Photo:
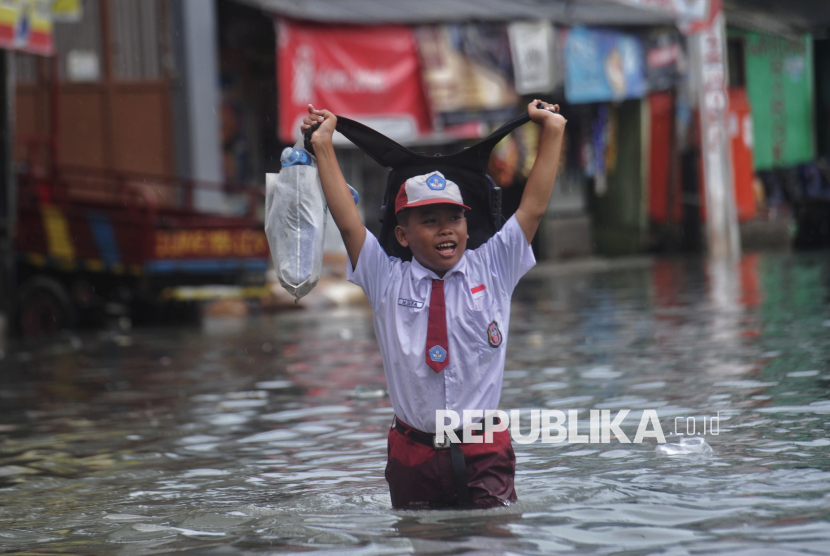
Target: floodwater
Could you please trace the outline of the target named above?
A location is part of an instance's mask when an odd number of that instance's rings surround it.
[[[376,554],[830,554],[830,256],[825,253],[749,255],[733,267],[685,259],[537,268],[520,284],[514,298],[502,409],[580,409],[580,431],[587,432],[589,409],[632,410],[621,428],[632,437],[643,411],[655,408],[667,441],[676,444],[675,419],[683,433],[694,418],[698,433],[707,419],[719,415],[719,425],[705,430],[713,455],[661,456],[653,438],[638,444],[516,444],[518,504],[485,511],[392,511],[384,475],[386,435],[392,416],[388,397],[376,397],[385,380],[368,307],[207,320],[200,327],[77,335],[28,352],[22,345],[6,351],[0,366],[0,551],[9,553],[137,555],[171,553],[230,555],[261,553]]]

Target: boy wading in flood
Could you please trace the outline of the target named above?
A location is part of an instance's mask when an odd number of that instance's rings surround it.
[[[388,461],[385,474],[395,509],[455,506],[485,508],[517,501],[514,485],[515,459],[508,430],[493,431],[493,443],[435,443],[436,410],[485,410],[498,408],[502,384],[512,293],[520,278],[536,263],[529,245],[545,212],[554,185],[566,121],[555,106],[535,100],[527,106],[530,118],[542,128],[537,156],[517,211],[496,235],[476,250],[466,251],[468,233],[460,187],[437,171],[407,179],[395,199],[396,240],[414,254],[411,263],[387,256],[376,238],[364,227],[331,145],[337,118],[327,110],[315,110],[312,104],[302,126],[303,133],[314,124],[321,124],[311,137],[325,199],[345,244],[349,259],[348,280],[362,287],[373,308],[375,329],[382,354],[388,387],[396,418],[388,438]]]

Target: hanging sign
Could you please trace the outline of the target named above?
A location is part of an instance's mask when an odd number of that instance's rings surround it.
[[[51,0],[0,0],[0,48],[16,50],[35,54],[50,55],[54,54],[52,14],[51,16]]]
[[[398,141],[414,139],[431,131],[431,122],[420,78],[418,58],[412,29],[401,25],[371,26],[330,26],[281,20],[277,23],[279,136],[283,142],[292,143],[300,137],[300,126],[309,104],[361,122]],[[347,141],[336,133],[335,140]]]
[[[15,31],[19,10],[19,3],[6,0],[0,0],[0,48],[11,49],[15,48]]]
[[[571,103],[583,103],[608,101],[642,97],[646,92],[643,64],[643,51],[639,39],[635,36],[608,30],[593,29],[582,27],[574,27],[568,33],[565,45],[565,59],[566,63],[565,82],[566,99]]]
[[[812,69],[812,38],[808,35],[797,37],[780,37],[741,30],[744,47],[749,102],[753,108],[753,120],[756,133],[754,150],[756,169],[763,170],[797,165],[814,160],[813,127],[816,123],[813,116],[814,90]]]
[[[70,23],[79,22],[83,15],[82,5],[81,0],[53,0],[52,7],[52,17],[53,21],[57,21]]]
[[[514,70],[516,92],[520,94],[552,93],[561,80],[554,62],[555,46],[555,32],[552,23],[548,21],[537,21],[535,22],[513,22],[508,25],[508,32]]]
[[[30,53],[46,55],[54,55],[53,34],[53,27],[51,11],[52,0],[30,0],[21,2],[21,9],[19,18],[16,38],[17,48]]]

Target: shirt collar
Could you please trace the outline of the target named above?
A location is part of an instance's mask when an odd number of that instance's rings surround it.
[[[417,281],[424,279],[428,279],[435,280],[440,279],[435,272],[426,268],[417,261],[413,255],[411,263],[411,270],[413,278]],[[446,272],[443,278],[445,280],[455,273],[466,274],[467,261],[466,260],[466,250],[465,253],[456,265]]]

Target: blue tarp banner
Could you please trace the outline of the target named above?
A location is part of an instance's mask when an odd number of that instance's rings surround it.
[[[644,74],[644,57],[641,43],[636,36],[613,31],[575,27],[568,32],[565,48],[565,62],[566,66],[565,85],[566,100],[571,103],[581,103],[598,102],[643,97],[647,90]]]

